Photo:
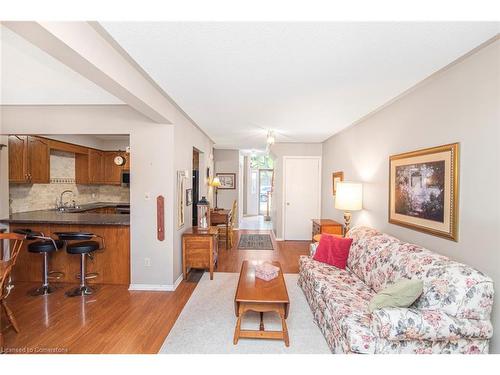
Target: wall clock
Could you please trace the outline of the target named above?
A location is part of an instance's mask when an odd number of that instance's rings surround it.
[[[118,166],[122,166],[124,165],[126,161],[124,157],[120,156],[116,156],[114,159],[114,163]]]

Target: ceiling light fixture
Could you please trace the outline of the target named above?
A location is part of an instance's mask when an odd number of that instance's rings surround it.
[[[269,130],[267,134],[267,144],[270,145],[274,144],[275,143],[275,139],[274,132],[271,130]]]

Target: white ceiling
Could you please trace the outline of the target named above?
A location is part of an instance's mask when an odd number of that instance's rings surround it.
[[[0,26],[0,67],[0,104],[21,105],[80,104],[122,104],[123,102],[38,48],[4,26]]]
[[[496,34],[499,30],[498,23],[395,23],[175,23],[141,23],[120,22],[102,24],[117,41],[176,102],[190,116],[214,139],[218,148],[264,148],[267,129],[275,129],[278,142],[320,142],[354,122]]]

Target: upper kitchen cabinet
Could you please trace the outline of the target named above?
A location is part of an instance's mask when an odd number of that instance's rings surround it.
[[[50,149],[47,140],[38,137],[30,136],[11,135],[9,138],[9,181],[13,183],[50,183]]]
[[[130,153],[125,152],[121,151],[120,154],[124,159],[125,161],[124,165],[122,167],[123,170],[128,171],[130,170],[131,162]]]
[[[88,152],[84,154],[76,153],[75,166],[75,176],[77,184],[96,184],[117,185],[121,185],[121,176],[123,170],[129,170],[130,166],[130,161],[129,154],[122,151],[102,151],[94,149],[88,149]],[[123,165],[115,164],[115,158],[120,155],[124,161]]]
[[[104,183],[104,178],[105,172],[104,173],[105,164],[104,166],[105,160],[105,153],[102,151],[91,149],[89,149],[89,179],[91,184],[100,184]]]
[[[10,182],[17,183],[24,183],[29,182],[28,171],[28,159],[27,161],[28,143],[27,136],[10,135],[8,144],[9,158],[9,178]]]
[[[116,151],[118,152],[113,151],[109,151],[104,154],[104,184],[121,185],[121,175],[123,167],[122,165],[117,165],[115,162],[115,158],[119,156],[123,158],[122,152]]]
[[[104,163],[105,163],[104,152],[94,149],[89,148],[85,154],[76,154],[75,159],[75,179],[77,184],[104,184],[104,179],[105,172]]]
[[[31,183],[50,183],[50,148],[47,140],[42,138],[36,137],[28,136],[28,164],[30,180]]]

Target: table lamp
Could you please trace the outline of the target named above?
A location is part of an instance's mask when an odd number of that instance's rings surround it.
[[[210,186],[214,187],[215,191],[215,210],[218,210],[218,199],[217,201],[218,195],[218,189],[221,185],[220,179],[218,177],[214,177],[211,183],[210,182]]]
[[[362,184],[354,182],[338,182],[337,184],[335,202],[335,208],[344,211],[345,231],[344,235],[349,231],[350,227],[351,217],[351,211],[356,211],[362,209]]]

